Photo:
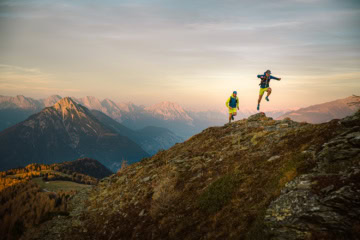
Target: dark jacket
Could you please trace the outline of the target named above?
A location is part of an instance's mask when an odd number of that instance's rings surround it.
[[[262,74],[264,75],[257,75],[257,77],[261,79],[261,80],[260,84],[259,84],[261,88],[268,88],[269,86],[270,81],[271,79],[280,80],[279,78],[269,75],[271,76],[267,77],[266,74],[267,73]]]

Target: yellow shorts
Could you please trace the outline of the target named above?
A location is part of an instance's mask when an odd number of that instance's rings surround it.
[[[237,108],[229,108],[229,114],[236,113],[237,112]]]
[[[260,88],[260,90],[259,95],[263,95],[265,91],[269,90],[267,89],[269,88]]]

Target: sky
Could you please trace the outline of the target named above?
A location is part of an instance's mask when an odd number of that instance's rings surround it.
[[[269,103],[263,103],[264,110],[302,107],[346,97],[353,94],[360,95],[360,0],[242,0],[126,0],[100,1],[0,0],[0,95],[14,96],[19,94],[40,99],[55,94],[78,97],[95,96],[101,99],[108,98],[118,102],[132,102],[136,104],[149,105],[164,101],[173,101],[193,110],[225,109],[225,102],[233,90],[237,90],[241,108],[256,108],[259,88],[257,75],[270,68],[275,77],[282,77],[281,81],[271,81],[273,92]]]

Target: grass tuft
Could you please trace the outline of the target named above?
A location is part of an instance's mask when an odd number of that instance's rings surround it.
[[[199,207],[204,211],[210,213],[214,213],[222,209],[225,205],[229,203],[236,188],[240,182],[239,176],[233,173],[224,176],[220,178],[214,182],[200,195],[199,200]]]

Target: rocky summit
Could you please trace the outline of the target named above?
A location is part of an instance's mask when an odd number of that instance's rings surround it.
[[[60,216],[40,226],[26,235],[24,239],[45,239],[50,236],[54,239],[224,239],[360,239],[360,111],[352,116],[316,125],[296,122],[286,119],[276,121],[260,113],[243,120],[220,127],[211,127],[185,141],[140,162],[122,168],[118,173],[104,179],[89,192],[83,195],[73,213],[66,217]]]

